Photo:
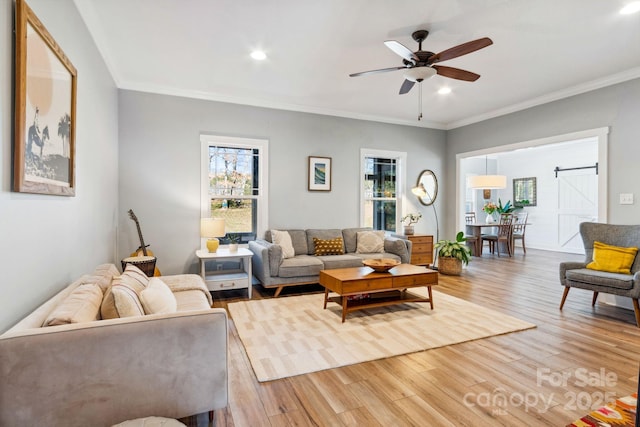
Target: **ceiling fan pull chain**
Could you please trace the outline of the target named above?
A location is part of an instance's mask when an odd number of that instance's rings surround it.
[[[422,86],[421,88],[422,82],[419,82],[418,91],[419,89],[419,110],[418,121],[420,121],[421,120],[423,116],[422,111]]]

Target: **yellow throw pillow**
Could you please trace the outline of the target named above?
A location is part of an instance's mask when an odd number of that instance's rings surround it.
[[[638,247],[630,247],[626,248],[609,245],[596,241],[594,242],[593,261],[585,267],[589,269],[615,273],[631,274],[630,269],[638,251]]]
[[[331,239],[325,240],[314,237],[313,239],[315,248],[314,254],[317,256],[326,255],[340,255],[344,254],[344,246],[342,237]]]

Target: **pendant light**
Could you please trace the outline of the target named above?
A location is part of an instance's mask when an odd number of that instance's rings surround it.
[[[478,175],[469,177],[467,181],[467,187],[474,189],[502,189],[506,188],[506,175],[488,175],[488,155],[485,158],[485,175]]]

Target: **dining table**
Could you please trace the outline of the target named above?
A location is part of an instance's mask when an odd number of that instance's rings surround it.
[[[467,235],[476,237],[474,244],[473,256],[482,256],[483,243],[482,238],[482,228],[495,228],[500,224],[496,223],[486,223],[476,222],[474,223],[465,223],[465,230]],[[505,253],[509,253],[506,247],[501,252]],[[513,249],[514,245],[513,236],[512,237],[511,246]],[[528,221],[525,225],[529,225]],[[512,224],[512,226],[516,224]]]

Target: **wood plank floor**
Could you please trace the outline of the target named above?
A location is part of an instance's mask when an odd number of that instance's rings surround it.
[[[628,395],[636,390],[640,357],[640,328],[636,328],[633,311],[598,303],[594,309],[591,305],[592,293],[578,289],[571,289],[563,311],[558,309],[563,289],[558,280],[558,263],[564,260],[581,260],[583,256],[531,250],[524,256],[519,248],[513,258],[490,255],[474,259],[460,277],[440,275],[440,291],[536,324],[538,328],[421,352],[264,383],[258,383],[234,326],[230,321],[229,406],[216,412],[212,423],[206,413],[180,420],[190,426],[451,426],[563,426],[613,398]],[[246,290],[214,293],[214,306],[221,307],[246,298]],[[304,292],[323,292],[317,284],[303,287],[284,289],[281,299]],[[272,298],[273,291],[254,286],[253,298]]]

